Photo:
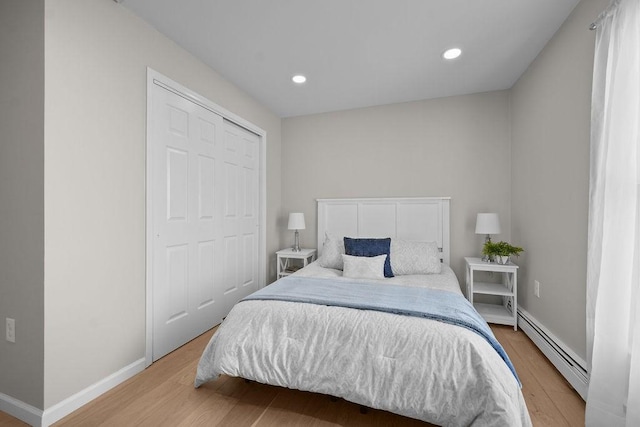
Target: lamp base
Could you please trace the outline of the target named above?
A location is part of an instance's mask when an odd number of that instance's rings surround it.
[[[492,262],[492,260],[490,256],[488,255],[484,255],[484,253],[481,260],[484,262]],[[491,242],[491,238],[490,234],[487,234],[485,238],[485,245],[487,242]]]
[[[298,230],[295,230],[295,242],[293,248],[292,246],[292,251],[296,252],[300,252],[301,250],[300,246],[299,245],[299,234]]]

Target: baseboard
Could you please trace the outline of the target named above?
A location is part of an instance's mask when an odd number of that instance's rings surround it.
[[[9,414],[32,426],[39,427],[47,427],[63,418],[109,390],[144,370],[145,366],[145,359],[141,358],[127,366],[114,373],[57,404],[43,411],[10,396],[0,393],[0,410]]]
[[[43,414],[42,410],[23,402],[8,395],[0,393],[0,410],[32,426],[40,426]]]
[[[104,393],[144,370],[145,366],[145,359],[141,358],[111,375],[103,379],[59,403],[45,410],[42,419],[42,426],[46,427],[65,417]]]
[[[518,310],[518,326],[536,345],[549,360],[586,402],[588,387],[588,375],[586,369],[586,362],[576,354],[565,344],[544,327],[541,323],[525,310],[519,307]]]

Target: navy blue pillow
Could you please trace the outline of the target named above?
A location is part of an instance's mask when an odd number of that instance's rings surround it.
[[[387,255],[384,266],[384,277],[394,277],[391,267],[390,260],[390,238],[354,238],[344,237],[345,253],[352,256],[361,256],[370,257],[382,255]]]

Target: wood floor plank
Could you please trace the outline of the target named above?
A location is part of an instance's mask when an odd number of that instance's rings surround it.
[[[559,410],[566,420],[569,425],[577,427],[585,425],[585,403],[577,393],[548,391],[548,394],[554,404]]]
[[[308,425],[316,427],[337,426],[338,413],[334,410],[345,401],[332,401],[329,396],[308,392],[301,392],[294,390],[284,389],[277,397],[266,411],[261,420],[260,426],[277,426],[280,420],[287,420],[288,425]],[[357,406],[353,411],[358,411]]]
[[[246,384],[244,380],[237,378],[229,378],[227,383],[242,389],[246,391],[236,399],[234,404],[228,412],[222,417],[217,425],[250,426],[254,424],[261,416],[280,391],[280,388],[253,382]],[[199,417],[197,425],[212,425],[211,420],[206,417]],[[206,411],[215,410],[215,406],[206,404],[201,408]],[[191,425],[188,419],[182,425],[187,426]],[[211,396],[215,399],[216,395]]]
[[[556,369],[532,343],[529,343],[528,350],[530,352],[524,363],[528,364],[528,369],[534,371],[536,375],[536,380],[543,385],[544,390],[559,411],[571,426],[584,426],[585,417],[585,403],[579,395],[566,380],[559,373]],[[514,350],[521,356],[524,350],[519,347]]]
[[[539,376],[544,376],[545,389],[564,392],[571,388],[570,384],[560,375],[557,375],[558,371],[531,340],[527,339],[521,339],[527,337],[522,333],[511,333],[506,332],[507,338],[512,342],[517,342],[518,344],[513,346],[518,355],[529,365],[531,369],[535,369]]]
[[[531,372],[527,367],[523,367],[519,357],[515,356],[511,358],[517,371],[523,385],[522,390],[527,406],[530,415],[533,422],[534,426],[567,426],[569,425],[548,395],[545,392],[542,386],[536,379],[535,372]]]
[[[498,326],[491,326],[494,333],[505,349],[515,367],[523,386],[522,390],[534,426],[577,426],[584,425],[584,417],[567,417],[563,408],[558,405],[549,393],[550,389],[556,391],[560,375],[551,364],[547,365],[537,361],[532,363],[531,353],[538,358],[545,358],[537,348],[521,331],[515,332],[510,328],[506,329]],[[577,395],[574,390],[570,390],[565,386],[564,392],[571,392]],[[583,413],[585,403],[580,400]],[[544,372],[540,371],[540,366],[544,366]],[[521,340],[523,335],[527,341]]]
[[[28,427],[28,424],[27,424],[8,414],[1,411],[0,412],[0,427]]]

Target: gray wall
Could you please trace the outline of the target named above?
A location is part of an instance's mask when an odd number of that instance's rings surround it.
[[[301,234],[301,246],[316,247],[316,198],[418,196],[451,196],[451,215],[452,267],[463,283],[464,257],[478,255],[484,238],[474,234],[476,212],[499,212],[504,232],[499,238],[508,239],[510,226],[510,144],[508,102],[508,92],[502,91],[390,105],[283,119],[282,130],[282,194],[281,241],[287,246],[293,241],[292,233],[286,230],[287,213],[293,211],[304,211],[307,227]]]
[[[145,184],[146,68],[151,67],[267,131],[267,252],[272,255],[280,246],[275,224],[280,208],[280,119],[198,60],[120,5],[110,0],[46,0],[45,49],[45,308],[45,360],[44,407],[48,408],[143,357],[145,353]]]
[[[509,240],[527,250],[519,259],[520,305],[585,360],[586,250],[588,205],[590,106],[594,35],[587,27],[608,4],[610,0],[582,0],[567,20],[511,90],[283,119],[281,241],[287,246],[293,238],[286,228],[286,214],[292,211],[303,211],[307,219],[307,230],[301,232],[302,246],[316,247],[315,199],[337,197],[452,196],[452,266],[463,283],[463,257],[477,254],[483,239],[473,233],[475,214],[482,211],[499,212],[504,232],[495,238]],[[533,297],[533,280],[541,281],[541,298]]]
[[[590,108],[595,33],[588,30],[589,25],[608,4],[610,0],[582,0],[511,91],[512,139],[512,237],[528,251],[520,258],[520,304],[553,333],[572,348],[581,357],[586,360],[586,270],[589,164]],[[533,296],[533,280],[541,281],[540,298]]]
[[[44,1],[2,0],[0,6],[0,227],[0,392],[37,407],[43,407],[43,349],[44,230],[44,58]],[[5,341],[5,317],[16,319],[16,343]]]

